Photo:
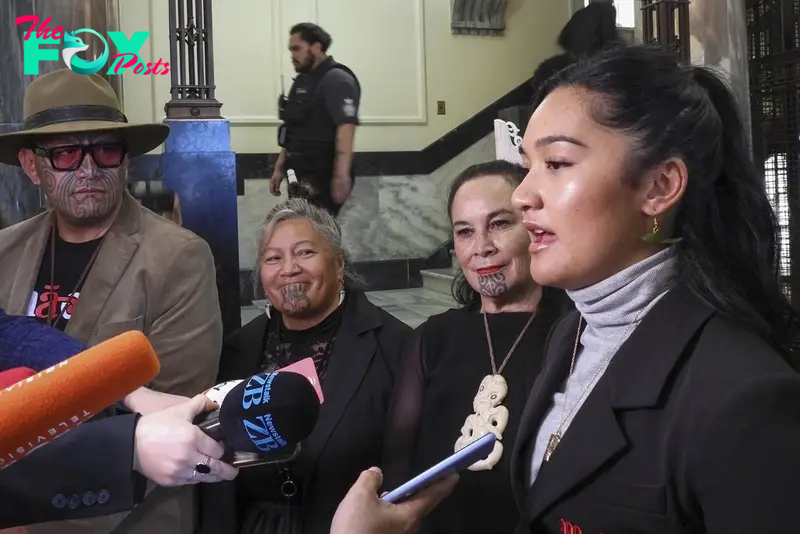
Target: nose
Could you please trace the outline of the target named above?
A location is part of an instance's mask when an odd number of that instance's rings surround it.
[[[96,163],[90,151],[84,155],[83,160],[80,166],[76,171],[80,176],[85,177],[89,177],[93,176],[97,167]]]
[[[286,277],[290,277],[295,275],[301,272],[300,268],[293,255],[287,254],[284,258],[282,262],[281,269],[281,275]]]
[[[487,231],[483,231],[478,234],[476,242],[477,245],[476,250],[476,255],[482,257],[489,257],[497,252],[497,248],[491,237]]]
[[[543,208],[543,202],[541,193],[536,183],[535,169],[531,168],[523,180],[515,190],[512,195],[512,205],[517,209],[524,213],[531,210],[538,210]]]

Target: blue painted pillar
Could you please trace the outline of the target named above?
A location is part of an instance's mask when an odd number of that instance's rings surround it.
[[[236,168],[235,153],[231,150],[229,121],[223,119],[179,120],[168,119],[163,122],[171,128],[161,160],[162,178],[165,188],[178,194],[184,226],[207,241],[215,258],[217,269],[217,280],[224,328],[226,335],[241,326],[241,314],[239,300],[239,264]]]

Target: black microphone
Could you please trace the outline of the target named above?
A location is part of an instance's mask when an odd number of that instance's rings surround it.
[[[226,458],[235,453],[254,453],[258,455],[257,459],[242,459],[237,466],[251,465],[286,461],[295,457],[299,451],[299,445],[313,430],[319,415],[320,403],[318,395],[308,379],[297,372],[277,372],[255,375],[239,383],[226,395],[219,409],[212,413],[198,425],[206,434],[226,446]]]

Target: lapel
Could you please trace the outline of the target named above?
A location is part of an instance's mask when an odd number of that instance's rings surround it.
[[[606,372],[589,395],[565,433],[550,461],[542,465],[534,485],[528,490],[525,504],[526,516],[534,521],[557,501],[601,469],[622,452],[629,444],[618,423],[617,412],[629,409],[648,409],[657,406],[672,373],[695,336],[713,314],[713,310],[701,302],[686,288],[679,285],[672,289],[646,316],[613,358]],[[529,401],[533,433],[561,382],[556,380],[549,382],[543,381],[541,391]],[[556,359],[570,360],[571,345],[565,353],[555,354]],[[567,345],[575,341],[571,336],[567,336]],[[563,351],[565,343],[553,348]],[[529,466],[529,458],[522,465]],[[522,452],[531,453],[527,447]]]
[[[91,269],[81,292],[81,296],[67,325],[65,333],[84,343],[88,341],[103,309],[108,299],[115,288],[139,246],[138,240],[133,236],[139,231],[140,225],[141,209],[136,201],[126,192],[123,197],[121,209],[115,221],[103,241],[95,263]]]
[[[378,345],[374,330],[382,326],[379,310],[370,304],[363,292],[351,291],[346,299],[344,314],[331,357],[323,387],[324,399],[315,428],[304,443],[300,456],[305,457],[297,462],[315,466],[332,434],[358,390],[376,353]]]
[[[262,314],[257,317],[233,333],[224,340],[216,383],[240,379],[251,376],[256,373],[260,372],[260,364],[264,354],[264,340],[270,319],[266,314]]]
[[[9,303],[6,312],[10,315],[16,315],[21,316],[26,314],[32,293],[53,222],[53,214],[51,210],[41,216],[33,234],[28,240],[17,264],[17,269],[9,297]]]
[[[530,468],[530,459],[526,457],[529,450],[529,444],[534,437],[539,424],[551,402],[552,397],[566,378],[569,369],[579,316],[578,312],[572,312],[555,325],[546,344],[546,358],[544,367],[534,383],[520,420],[520,425],[514,445],[511,458],[512,487],[516,496],[526,495],[528,475]]]

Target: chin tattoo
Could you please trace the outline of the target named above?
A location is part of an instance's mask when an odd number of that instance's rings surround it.
[[[508,289],[505,273],[495,273],[488,275],[478,275],[478,290],[481,295],[488,297],[495,297],[503,295]]]
[[[282,308],[287,313],[306,311],[310,308],[310,300],[307,293],[307,287],[303,284],[290,284],[281,288]]]

